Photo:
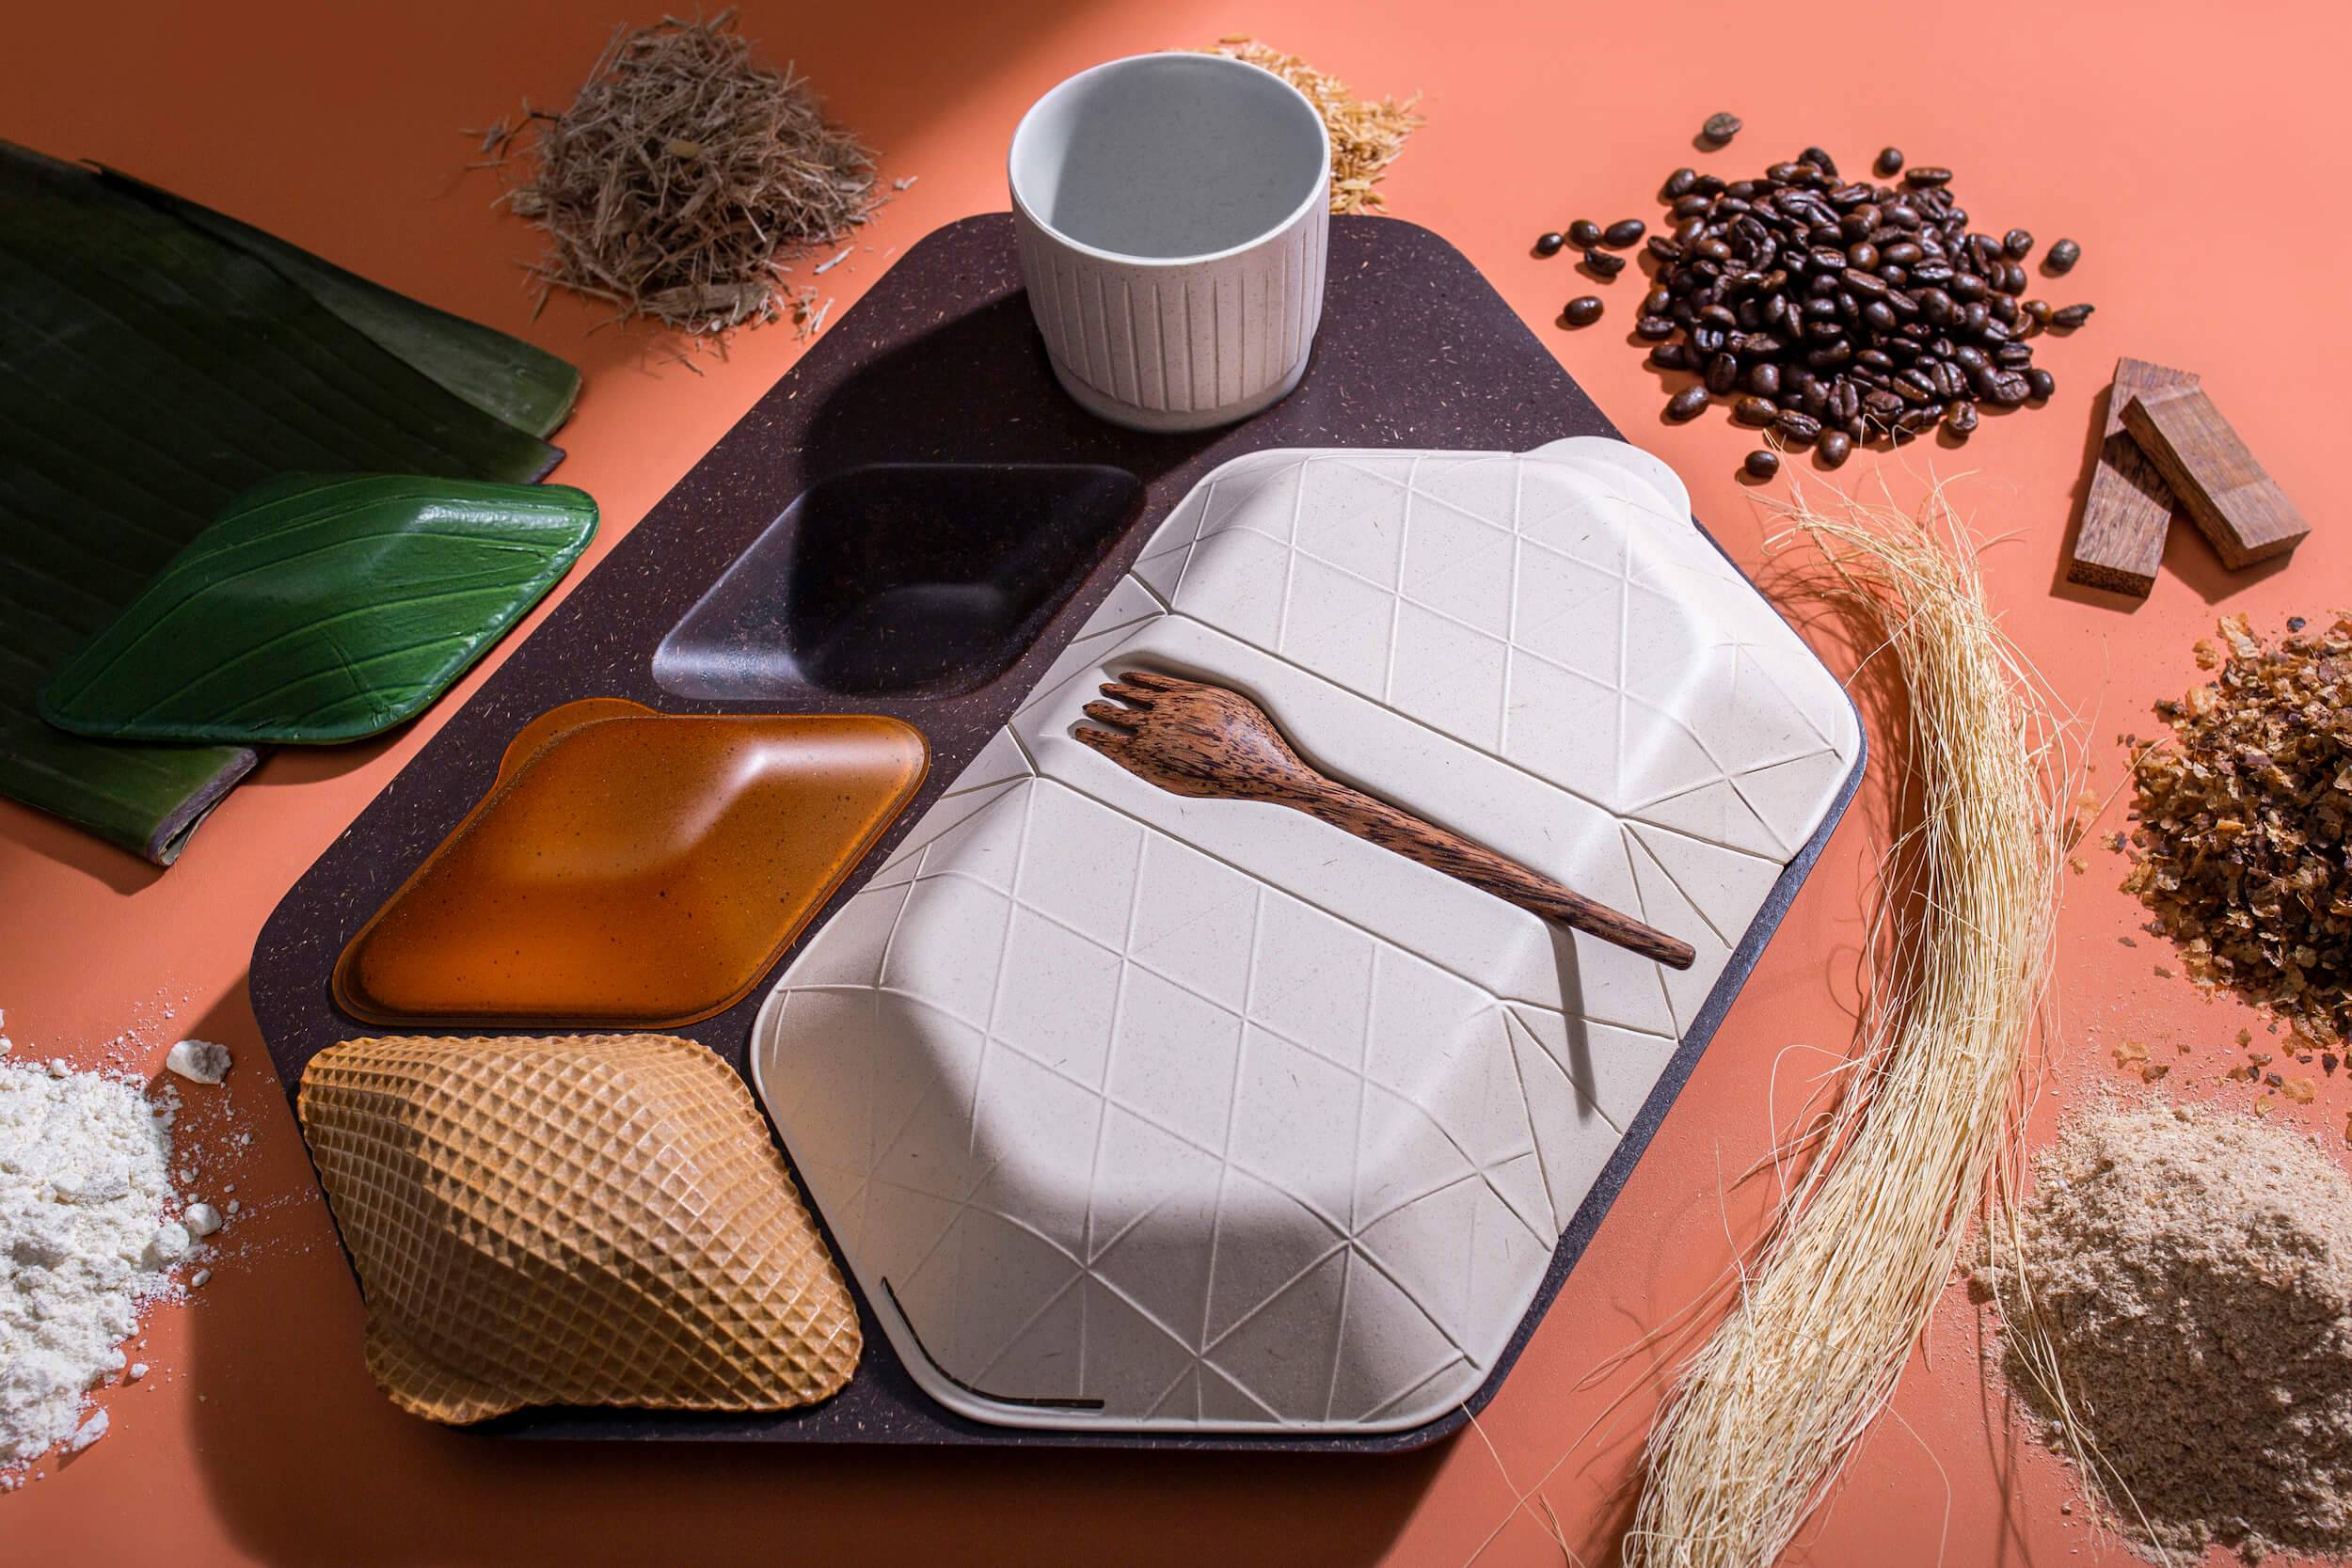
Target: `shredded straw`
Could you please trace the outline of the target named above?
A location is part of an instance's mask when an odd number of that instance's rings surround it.
[[[2042,1006],[2075,760],[2045,689],[2009,642],[1984,601],[1972,540],[1938,490],[1917,517],[1851,499],[1826,515],[1797,497],[1775,548],[1806,546],[1817,555],[1820,589],[1895,657],[1904,729],[1900,832],[1883,864],[1860,1046],[1842,1094],[1810,1138],[1816,1151],[1791,1187],[1726,1319],[1686,1370],[1645,1449],[1645,1486],[1622,1550],[1626,1564],[1762,1568],[1781,1553],[1892,1394],[1905,1359],[1948,1280],[1971,1214],[1994,1191],[2013,1192],[2023,1058]]]
[[[787,290],[781,278],[787,258],[839,239],[869,217],[878,200],[873,154],[851,134],[827,121],[804,78],[757,63],[730,9],[707,20],[666,19],[657,25],[616,33],[570,107],[559,114],[526,108],[529,173],[503,198],[548,236],[548,253],[531,269],[543,283],[613,303],[624,318],[644,314],[691,333],[714,333],[792,315],[804,320],[816,308],[814,290]],[[497,126],[484,137],[485,151],[501,151],[510,134]]]
[[[1384,196],[1375,189],[1415,129],[1425,122],[1416,111],[1419,95],[1400,104],[1392,98],[1357,102],[1344,82],[1317,71],[1301,59],[1245,36],[1225,38],[1214,49],[1205,51],[1257,65],[1283,78],[1306,96],[1323,119],[1332,143],[1331,211],[1336,214],[1360,213],[1386,205]]]

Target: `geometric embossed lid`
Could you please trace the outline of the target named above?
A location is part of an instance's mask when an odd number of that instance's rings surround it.
[[[350,942],[333,974],[337,1004],[367,1022],[675,1027],[710,1017],[746,995],[913,797],[929,765],[926,740],[910,724],[883,716],[672,716],[616,699],[592,699],[551,709],[516,736],[492,789]]]
[[[739,1075],[698,1043],[659,1035],[560,1038],[363,1038],[334,1045],[308,1064],[297,1101],[302,1128],[364,1289],[370,1371],[400,1407],[441,1422],[468,1423],[534,1404],[602,1404],[692,1410],[776,1410],[815,1402],[834,1393],[853,1372],[862,1343],[851,1302]]]
[[[1177,506],[1021,709],[777,981],[753,1032],[754,1080],[879,1321],[926,1391],[963,1416],[1002,1424],[1154,1431],[1389,1432],[1421,1426],[1471,1397],[1503,1358],[1562,1240],[1771,895],[1860,766],[1861,731],[1841,686],[1691,520],[1687,497],[1664,466],[1623,442],[1585,437],[1527,454],[1344,450],[1258,451],[1214,469]],[[1698,961],[1679,974],[1565,928],[1278,805],[1169,796],[1071,738],[1102,680],[1138,666],[1200,677],[1252,694],[1317,766],[1693,943]]]

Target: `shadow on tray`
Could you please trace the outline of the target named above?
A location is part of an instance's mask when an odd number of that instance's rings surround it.
[[[203,1397],[189,1407],[187,1433],[222,1523],[254,1561],[277,1566],[333,1562],[348,1568],[548,1564],[736,1560],[862,1563],[1258,1562],[1305,1565],[1373,1563],[1385,1555],[1445,1461],[1452,1443],[1394,1456],[891,1448],[837,1449],[503,1441],[436,1426],[398,1412],[372,1383],[361,1358],[362,1305],[268,1061],[243,981],[188,1032],[229,1044],[238,1059],[226,1107],[188,1089],[189,1131],[205,1144],[246,1132],[254,1144],[232,1164],[249,1210],[208,1286],[185,1312],[186,1347],[164,1366]],[[126,1421],[141,1415],[136,1390],[114,1396]]]

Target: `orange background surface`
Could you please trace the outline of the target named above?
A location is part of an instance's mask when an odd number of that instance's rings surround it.
[[[1840,476],[1915,494],[1927,471],[1971,472],[1957,493],[1994,545],[1985,571],[2010,630],[2084,715],[2103,792],[2120,780],[2119,731],[2153,729],[2147,704],[2195,680],[2189,643],[2241,609],[2265,632],[2344,599],[2352,536],[2333,504],[2352,322],[2344,299],[2346,8],[2324,3],[1644,4],[1639,6],[1030,0],[1000,5],[861,4],[746,6],[746,30],[810,74],[896,177],[919,176],[821,283],[846,308],[914,239],[952,217],[1002,207],[1001,151],[1023,107],[1064,74],[1113,55],[1252,31],[1374,92],[1422,92],[1429,120],[1387,184],[1392,209],[1460,245],[1613,418],[1686,476],[1701,517],[1753,568],[1764,530],[1736,464],[1752,443],[1721,416],[1666,427],[1658,382],[1628,341],[1635,283],[1596,289],[1528,243],[1574,216],[1655,218],[1659,178],[1686,160],[1746,173],[1818,141],[1857,170],[1883,142],[1951,166],[1979,227],[2079,239],[2086,260],[2052,294],[2100,308],[2084,331],[2043,342],[2060,390],[2046,408],[1990,419],[1969,448],[1860,456]],[[0,1504],[0,1562],[406,1565],[683,1560],[1544,1564],[1613,1560],[1634,1456],[1657,1400],[1663,1352],[1635,1347],[1702,1292],[1757,1229],[1762,1184],[1734,1185],[1813,1077],[1847,1041],[1882,774],[1840,830],[1673,1114],[1477,1432],[1404,1459],[519,1446],[444,1432],[393,1412],[361,1368],[359,1305],[246,999],[249,947],[266,911],[481,677],[412,727],[365,747],[275,753],[166,874],[0,801],[0,1003],[20,1050],[151,1071],[183,1033],[228,1041],[240,1059],[229,1087],[190,1113],[247,1204],[209,1287],[150,1323],[146,1384],[107,1393],[113,1433]],[[118,4],[24,7],[0,48],[0,135],[114,165],[233,214],[423,299],[532,338],[588,372],[559,477],[597,496],[606,522],[585,572],[802,352],[789,329],[758,330],[689,370],[568,299],[534,316],[517,267],[533,237],[501,213],[460,130],[572,91],[622,12],[582,4]],[[1908,1377],[1791,1560],[1824,1565],[2129,1560],[2093,1533],[2064,1473],[2008,1418],[1974,1312],[1955,1289]],[[2146,605],[2063,587],[2057,562],[2092,447],[2092,401],[2121,352],[2194,370],[2318,529],[2291,564],[2231,576],[2185,527]],[[2070,891],[2058,960],[2064,1027],[2036,1132],[2088,1082],[2122,1082],[2108,1053],[2128,1037],[2180,1063],[2169,1087],[2210,1094],[2246,1015],[2151,972],[2169,956],[2116,888],[2122,862],[2095,847]],[[2340,1074],[2291,1117],[2340,1146],[2352,1087]],[[1748,121],[1734,150],[1695,161],[1692,133],[1721,107]],[[1611,302],[1604,324],[1577,334],[1554,325],[1565,297],[1591,291]]]

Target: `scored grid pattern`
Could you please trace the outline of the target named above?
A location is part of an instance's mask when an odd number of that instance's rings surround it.
[[[1565,1136],[1581,1122],[1616,1135],[1531,1032],[1483,990],[1049,780],[1005,786],[952,835],[923,848],[911,879],[860,895],[874,910],[836,923],[873,972],[835,977],[821,960],[784,1003],[780,1025],[820,997],[863,995],[877,1027],[854,1027],[855,1009],[825,1009],[795,1034],[801,1067],[827,1094],[803,1115],[764,1078],[803,1171],[869,1286],[885,1278],[931,1354],[966,1385],[1015,1399],[1094,1396],[1136,1419],[1381,1421],[1447,1403],[1492,1365],[1489,1299],[1521,1297],[1595,1171],[1594,1150],[1539,1137],[1531,1103],[1569,1110],[1546,1121]],[[991,974],[987,994],[941,1004],[941,976],[907,960],[908,932],[937,914],[967,939],[953,962]],[[910,1101],[886,1106],[869,1084],[925,1068],[905,1058],[947,1035],[962,1043],[969,1069],[931,1077]],[[1041,877],[1029,843],[1042,832],[1111,874],[1085,888]],[[984,1310],[958,1298],[975,1245],[1008,1252],[1007,1231],[1029,1268],[993,1272]],[[1352,1354],[1351,1307],[1412,1371],[1367,1368]],[[1085,1196],[1065,1213],[1048,1215],[1007,1199],[1059,1186]],[[1509,1270],[1480,1255],[1480,1228],[1517,1237]],[[1027,1117],[1043,1082],[1068,1117]],[[947,1162],[933,1117],[969,1132]],[[1321,1139],[1303,1117],[1344,1121],[1343,1136]],[[865,1095],[844,1093],[845,1075],[871,1074]],[[1120,1180],[1122,1160],[1149,1173],[1140,1184]],[[1432,1081],[1435,1060],[1448,1061],[1454,1084]],[[981,1145],[980,1128],[1020,1132]],[[864,1099],[864,1125],[840,1112]],[[1384,1027],[1384,1000],[1406,1027]]]
[[[1527,1307],[1557,1238],[1675,1044],[1517,994],[1506,1004],[1328,907],[1313,911],[1378,953],[1379,981],[1326,955],[1329,995],[1374,998],[1360,1038],[1367,1065],[1384,1049],[1422,1070],[1388,1078],[1280,1020],[1262,1028],[1265,911],[1303,904],[1191,847],[1163,807],[1136,817],[1036,774],[1017,720],[781,982],[754,1042],[762,1091],[869,1292],[885,1277],[930,1355],[967,1387],[940,1397],[983,1420],[1397,1428],[1431,1418],[1479,1384]],[[1656,974],[1669,1017],[1687,1022],[1851,768],[1859,740],[1836,683],[1666,499],[1617,464],[1442,454],[1264,453],[1226,466],[1178,508],[1023,711],[1039,740],[1154,616],[1194,620],[1610,815],[1645,915],[1700,941],[1702,962],[1684,977]],[[1145,882],[1158,844],[1200,883],[1246,882],[1248,924]],[[1171,966],[1136,921],[1190,908],[1186,964],[1226,954],[1243,977]],[[1131,1035],[1135,1017],[1163,1021],[1190,1052],[1162,1051],[1160,1098],[1118,1069],[1150,1055]],[[1098,1416],[1027,1417],[989,1398],[1099,1398]],[[1379,1005],[1391,976],[1420,971],[1466,995]],[[1605,705],[1597,717],[1544,684],[1571,678]],[[1051,832],[1027,831],[1038,811],[1060,813]],[[1109,895],[1105,868],[1138,868]],[[1382,1045],[1398,1020],[1419,1034]]]
[[[610,1404],[699,1410],[781,1409],[828,1397],[849,1380],[861,1352],[860,1331],[846,1289],[739,1076],[698,1043],[656,1035],[564,1038],[361,1038],[328,1048],[305,1069],[297,1105],[303,1131],[365,1290],[369,1368],[398,1405],[436,1420],[464,1424],[532,1404]]]

